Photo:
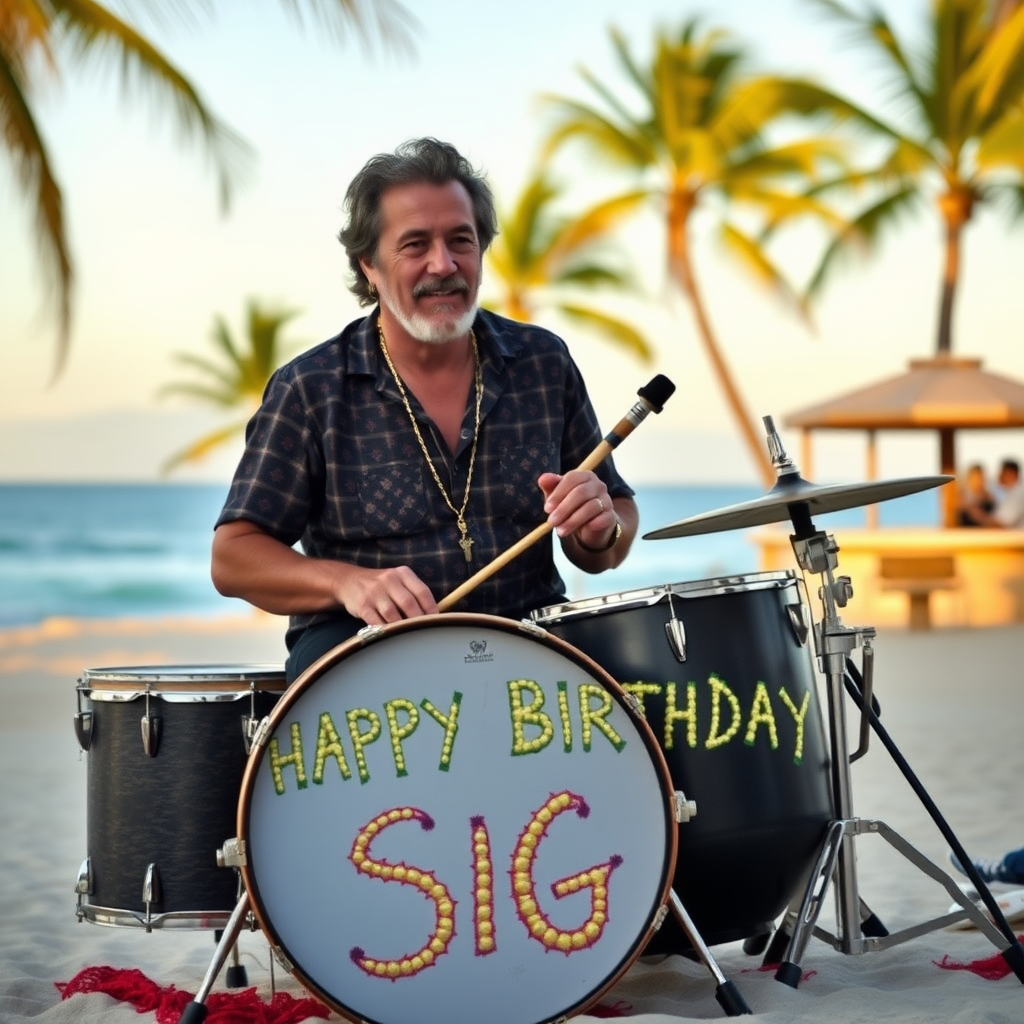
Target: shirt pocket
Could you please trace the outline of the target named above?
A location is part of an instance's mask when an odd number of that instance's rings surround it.
[[[368,468],[363,471],[358,489],[358,514],[367,535],[375,537],[402,536],[417,532],[427,518],[426,479],[422,463],[408,462]]]
[[[558,443],[551,441],[519,445],[503,446],[500,450],[500,461],[502,485],[501,491],[503,510],[511,521],[539,523],[545,519],[542,494],[537,485],[537,480],[542,473],[549,472],[556,473],[560,472]]]

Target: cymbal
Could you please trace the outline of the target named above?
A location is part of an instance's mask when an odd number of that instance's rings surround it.
[[[790,505],[806,505],[810,514],[822,514],[850,508],[869,505],[943,485],[954,479],[951,475],[914,477],[849,484],[817,485],[805,480],[796,473],[782,475],[771,490],[761,497],[683,519],[643,535],[643,539],[665,539],[752,527],[790,519]]]

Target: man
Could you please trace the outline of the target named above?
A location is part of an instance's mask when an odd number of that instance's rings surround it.
[[[438,611],[438,601],[546,519],[571,563],[594,574],[618,565],[627,554],[639,522],[633,494],[608,459],[594,472],[576,470],[602,437],[581,376],[561,339],[540,328],[513,322],[477,309],[482,257],[497,230],[493,198],[487,183],[452,146],[426,137],[372,158],[356,176],[346,194],[347,223],[340,235],[355,279],[351,289],[372,312],[275,372],[247,429],[246,447],[215,529],[211,576],[218,591],[291,618],[287,635],[289,680],[366,624],[381,624]],[[548,535],[467,594],[454,609],[521,618],[534,608],[566,600]]]
[[[1013,529],[1024,529],[1024,483],[1021,479],[1020,466],[1017,460],[1008,458],[1002,461],[997,479],[1002,492],[993,510],[989,512],[977,507],[967,508],[966,513],[976,525],[992,528]]]

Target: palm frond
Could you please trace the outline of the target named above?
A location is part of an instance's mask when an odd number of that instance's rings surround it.
[[[207,457],[211,452],[244,433],[248,419],[244,419],[226,425],[203,436],[167,458],[160,467],[160,475],[165,476],[184,464],[198,462]]]
[[[636,286],[635,278],[628,270],[613,267],[604,262],[581,262],[568,265],[560,272],[555,283],[559,286],[574,286],[588,289],[607,288],[624,291],[634,290]]]
[[[654,353],[644,336],[629,324],[618,318],[591,308],[568,303],[560,303],[557,308],[562,315],[585,326],[596,333],[606,336],[633,353],[645,363],[650,363],[653,359]]]
[[[987,188],[985,194],[986,201],[1000,208],[1014,225],[1024,219],[1024,183],[1012,183],[1008,182],[991,185]]]
[[[981,170],[997,170],[1001,168],[1011,168],[1024,175],[1024,108],[1014,107],[1007,111],[979,140],[975,155],[975,162]]]
[[[410,55],[415,52],[414,37],[423,26],[409,10],[395,0],[283,0],[284,6],[302,26],[307,14],[334,36],[337,41],[344,42],[353,28],[365,45],[372,45],[375,35],[379,36],[383,44],[399,52]]]
[[[911,213],[922,201],[921,190],[915,185],[910,185],[885,195],[882,199],[861,210],[856,216],[852,217],[844,228],[833,236],[805,289],[805,298],[812,299],[821,293],[837,265],[850,250],[855,249],[866,255],[876,250],[885,234],[894,229],[899,219]]]
[[[984,131],[993,117],[999,118],[1009,106],[1020,106],[1024,93],[1024,7],[1018,7],[998,30],[987,33],[983,47],[963,76],[964,88],[973,91],[979,131]]]
[[[726,221],[721,224],[720,231],[721,242],[734,258],[740,261],[751,276],[770,290],[806,322],[810,322],[809,308],[806,299],[798,294],[778,265],[771,259],[762,243],[732,223]]]
[[[595,204],[580,214],[569,219],[549,241],[551,261],[565,260],[566,256],[605,237],[611,229],[632,214],[650,199],[650,191],[645,189],[626,192]]]
[[[173,114],[179,131],[186,140],[199,138],[213,162],[217,176],[221,206],[228,209],[235,186],[243,180],[255,155],[249,144],[211,112],[189,80],[146,38],[103,6],[90,0],[53,0],[55,11],[54,29],[66,43],[69,55],[83,64],[94,62],[110,63],[120,67],[123,88],[132,95],[141,88],[150,89],[158,104],[164,104]]]
[[[557,121],[556,125],[548,134],[542,149],[542,159],[548,159],[565,143],[575,138],[588,142],[601,152],[602,158],[635,168],[642,168],[648,165],[654,155],[651,145],[635,125],[618,125],[606,115],[582,102],[552,95],[543,95],[540,101],[550,107]]]
[[[35,236],[46,287],[56,295],[58,332],[56,353],[51,381],[59,376],[65,365],[70,344],[74,275],[66,234],[63,195],[52,168],[47,147],[42,137],[23,88],[24,79],[17,65],[17,55],[4,48],[0,55],[0,129],[20,186],[29,197],[32,204],[36,229]]]

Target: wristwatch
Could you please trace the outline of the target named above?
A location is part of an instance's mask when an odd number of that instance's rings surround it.
[[[614,547],[619,540],[622,534],[622,527],[620,519],[616,516],[615,524],[613,532],[608,542],[604,545],[600,547],[594,547],[587,544],[580,539],[578,534],[576,538],[577,544],[586,552],[595,554],[607,552]]]

